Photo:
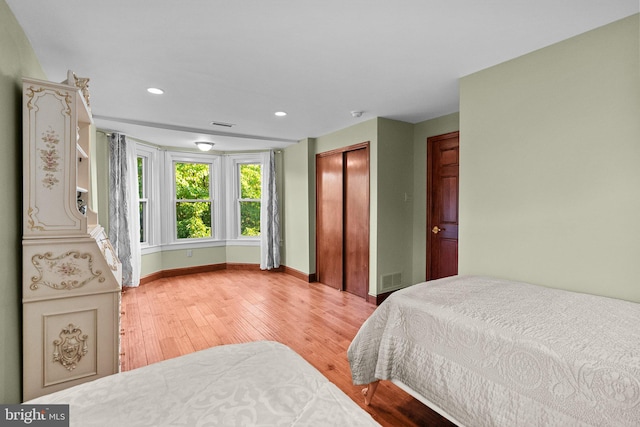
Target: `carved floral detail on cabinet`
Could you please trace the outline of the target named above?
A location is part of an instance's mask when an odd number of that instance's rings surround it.
[[[40,148],[39,150],[42,163],[41,168],[45,173],[45,177],[43,179],[43,183],[44,187],[50,189],[60,181],[56,176],[59,171],[59,165],[60,155],[57,147],[60,141],[59,135],[50,127],[42,134],[42,138],[45,148]]]
[[[115,250],[108,239],[103,239],[101,242],[102,252],[105,259],[107,263],[111,270],[116,271],[118,270],[118,265],[119,261],[116,254]]]
[[[30,290],[37,290],[41,284],[56,290],[70,290],[82,287],[97,277],[99,282],[104,282],[105,280],[100,270],[93,271],[93,259],[90,253],[81,253],[77,251],[69,251],[56,257],[50,252],[43,254],[37,254],[32,257],[32,262],[39,274],[31,278]]]
[[[31,86],[26,89],[26,95],[28,100],[26,105],[29,110],[33,110],[33,100],[34,96],[38,93],[40,93],[46,90],[44,87],[39,87],[41,88],[36,89],[32,86]]]
[[[61,364],[69,371],[74,370],[82,357],[86,355],[88,351],[87,341],[88,339],[88,335],[82,333],[82,330],[70,323],[67,327],[62,329],[59,335],[59,339],[54,340],[54,346],[53,361]]]
[[[37,225],[36,224],[36,220],[34,220],[34,214],[37,212],[31,207],[29,207],[27,211],[28,221],[29,226],[30,230],[34,231],[35,230],[43,231],[45,230],[43,226]]]
[[[44,87],[35,88],[31,86],[26,89],[27,103],[27,107],[30,111],[34,108],[33,103],[35,95],[49,90]],[[72,110],[72,96],[68,93],[61,92],[57,90],[53,90],[51,91],[60,98],[64,99],[65,104],[65,108],[64,112],[67,116],[71,116]]]
[[[77,77],[75,73],[72,73],[73,78],[75,86],[79,88],[86,102],[88,108],[90,109],[90,102],[89,83],[90,79],[85,77],[86,78]]]

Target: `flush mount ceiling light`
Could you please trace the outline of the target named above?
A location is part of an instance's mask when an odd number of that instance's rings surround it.
[[[199,150],[204,151],[209,151],[213,148],[214,144],[213,142],[205,141],[196,141],[195,143],[199,149]]]
[[[279,112],[275,112],[275,115],[279,117],[283,117],[287,115],[287,113],[283,111],[277,111]]]
[[[152,94],[159,95],[163,94],[164,92],[163,90],[158,88],[151,87],[147,89],[148,92]]]

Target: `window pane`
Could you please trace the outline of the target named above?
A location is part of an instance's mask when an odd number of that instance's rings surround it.
[[[254,199],[259,200],[261,197],[261,164],[240,164],[240,199]]]
[[[141,201],[139,204],[140,226],[140,242],[142,243],[146,242],[146,226],[147,222],[146,220],[147,216],[146,209],[146,202]]]
[[[188,163],[175,163],[176,207],[176,233],[178,239],[195,238],[205,238],[212,237],[211,217],[210,180],[210,164],[204,163]]]
[[[137,157],[138,181],[139,198],[144,198],[145,195],[144,190],[144,159],[141,157]]]
[[[211,202],[176,202],[176,209],[177,235],[178,239],[189,238],[212,237],[211,216]]]
[[[146,193],[146,182],[147,176],[146,172],[147,160],[144,156],[137,156],[137,171],[138,187],[139,209],[140,227],[139,231],[141,243],[147,243],[148,214],[147,210]]]
[[[260,202],[254,202],[240,201],[240,213],[241,235],[244,236],[260,236]]]
[[[176,195],[176,199],[183,200],[193,199],[196,200],[209,199],[209,173],[210,171],[209,164],[187,163],[175,163]]]
[[[261,187],[261,181],[262,177],[260,164],[239,164],[239,179],[240,183],[239,188],[240,192],[239,197],[239,211],[240,235],[244,237],[253,237],[260,236],[260,209]]]

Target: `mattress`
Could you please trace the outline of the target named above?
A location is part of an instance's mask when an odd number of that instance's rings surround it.
[[[462,425],[474,426],[640,426],[640,304],[619,300],[485,277],[457,276],[415,285],[396,292],[383,302],[363,325],[347,350],[354,384],[367,384],[380,379],[402,383],[447,413],[449,418]]]
[[[378,426],[371,416],[294,351],[282,344],[269,341],[220,346],[99,379],[28,401],[27,404],[70,404],[70,426],[205,426]]]

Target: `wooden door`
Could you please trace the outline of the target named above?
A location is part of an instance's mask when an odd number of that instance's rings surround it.
[[[316,273],[318,281],[329,286],[366,298],[369,286],[369,146],[367,142],[321,154],[316,155],[316,189],[317,193],[316,242]]]
[[[317,210],[316,227],[316,272],[318,281],[336,289],[342,290],[343,284],[343,160],[343,154],[341,152],[328,155],[317,156],[316,161]]]
[[[431,280],[458,274],[458,226],[459,154],[459,131],[447,134],[428,138],[427,145],[427,240],[426,280]]]
[[[345,152],[344,201],[344,290],[366,299],[369,286],[369,160],[368,147]]]

